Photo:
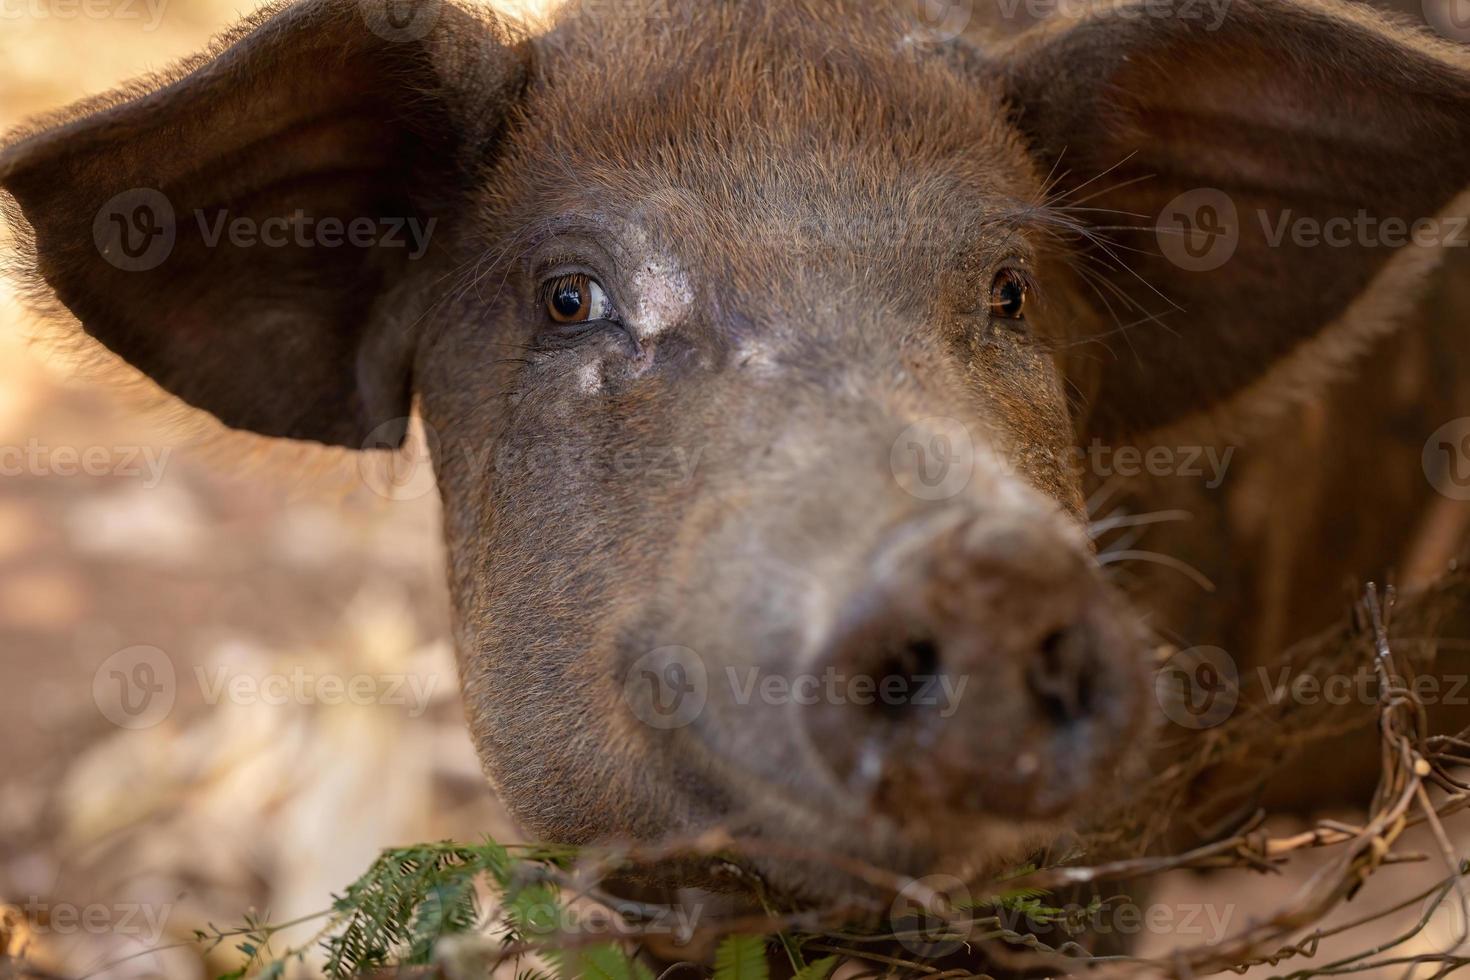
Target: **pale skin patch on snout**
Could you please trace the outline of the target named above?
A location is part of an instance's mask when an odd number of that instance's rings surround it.
[[[664,255],[652,255],[641,264],[632,281],[635,305],[628,325],[643,348],[652,344],[660,337],[685,319],[693,304],[694,296],[688,275],[671,257]]]
[[[637,258],[627,286],[631,294],[624,298],[625,321],[628,329],[638,343],[643,356],[651,360],[653,347],[658,339],[683,321],[693,307],[694,291],[689,274],[675,256],[656,245],[643,225],[634,221],[627,232],[628,254]]]
[[[623,311],[623,325],[636,344],[637,352],[631,364],[631,374],[638,378],[652,368],[660,339],[685,321],[693,307],[695,295],[688,272],[671,256],[651,248],[644,233],[636,230],[632,238],[639,247],[635,253],[641,256],[627,284],[627,294],[613,298]],[[575,374],[577,391],[589,395],[603,392],[609,383],[605,357],[598,356],[579,367]]]
[[[776,354],[769,341],[761,337],[746,336],[737,343],[735,354],[735,362],[741,370],[763,376],[771,374],[777,369],[778,363]]]
[[[603,359],[599,357],[579,368],[576,373],[577,389],[586,394],[594,394],[603,390],[606,382]]]

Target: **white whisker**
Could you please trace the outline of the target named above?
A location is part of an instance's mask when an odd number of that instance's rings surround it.
[[[1213,593],[1217,590],[1213,582],[1201,572],[1188,564],[1176,558],[1150,551],[1136,550],[1106,552],[1098,557],[1098,564],[1104,566],[1126,561],[1139,561],[1157,564],[1174,570],[1186,576],[1207,592]]]
[[[1122,488],[1122,481],[1115,476],[1102,483],[1092,494],[1085,503],[1085,510],[1089,517],[1093,514],[1098,513],[1113,497]]]
[[[1192,520],[1192,513],[1180,510],[1171,510],[1135,515],[1120,515],[1089,522],[1089,534],[1094,540],[1109,531],[1121,528],[1135,527]]]

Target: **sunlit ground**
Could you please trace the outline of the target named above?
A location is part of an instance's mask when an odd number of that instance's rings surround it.
[[[385,844],[513,832],[485,788],[461,719],[447,629],[435,497],[429,492],[383,495],[381,477],[339,457],[308,467],[283,465],[253,442],[184,423],[129,391],[80,372],[72,359],[29,341],[37,325],[0,291],[0,445],[8,451],[0,481],[0,856],[0,899],[22,910],[0,924],[0,945],[72,977],[107,966],[106,976],[212,977],[238,963],[230,942],[210,954],[189,941],[195,930],[236,925],[249,913],[279,921],[322,910]],[[112,0],[115,17],[79,16],[76,7],[27,1],[6,3],[0,27],[0,129],[186,55],[249,8],[216,0]],[[1220,918],[1235,929],[1288,893],[1301,877],[1237,877],[1225,881],[1181,876],[1160,897],[1177,907],[1202,906],[1190,932],[1145,933],[1149,948],[1209,939]],[[173,703],[157,717],[134,715],[120,701],[117,674],[170,685]],[[340,699],[310,679],[367,677],[381,697]],[[1395,869],[1407,895],[1435,870]],[[1446,922],[1421,942],[1451,944],[1455,930]],[[181,947],[120,962],[121,957],[177,943]],[[1364,898],[1364,904],[1391,904],[1388,890]]]

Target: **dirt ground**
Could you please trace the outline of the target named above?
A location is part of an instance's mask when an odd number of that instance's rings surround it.
[[[195,929],[238,924],[250,909],[277,922],[320,910],[386,846],[440,838],[516,835],[484,785],[461,719],[447,628],[436,498],[422,473],[386,473],[345,456],[286,454],[158,408],[145,392],[99,379],[69,356],[33,339],[38,327],[0,285],[0,591],[0,900],[22,909],[35,961],[63,975],[197,978],[221,973],[238,962],[228,945],[209,955],[187,941]],[[65,0],[0,3],[0,129],[186,55],[252,5],[244,0],[98,0],[90,15]],[[1144,929],[1146,950],[1205,939],[1267,911],[1304,880],[1305,870],[1281,876],[1176,877],[1152,901],[1173,911],[1168,924]],[[1392,869],[1339,922],[1413,894],[1442,873],[1432,862]],[[314,678],[366,678],[373,696],[341,703]],[[1414,942],[1437,949],[1454,943],[1457,931],[1448,913]],[[118,962],[119,957],[178,942],[187,945]],[[1415,905],[1394,920],[1405,927],[1420,911]]]

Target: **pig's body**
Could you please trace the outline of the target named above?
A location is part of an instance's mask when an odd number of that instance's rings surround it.
[[[1174,645],[1216,647],[1230,653],[1252,698],[1283,687],[1278,667],[1264,668],[1289,646],[1347,622],[1366,582],[1391,583],[1408,592],[1427,586],[1465,556],[1470,540],[1470,502],[1440,492],[1425,472],[1424,453],[1431,434],[1470,411],[1470,344],[1465,333],[1465,311],[1470,310],[1470,254],[1452,255],[1404,330],[1379,342],[1363,359],[1360,370],[1327,387],[1319,400],[1286,412],[1249,441],[1205,440],[1218,459],[1233,454],[1225,481],[1214,491],[1201,478],[1134,481],[1112,500],[1139,513],[1176,510],[1190,514],[1190,520],[1155,526],[1137,546],[1183,560],[1212,582],[1213,592],[1174,569],[1131,562],[1120,580],[1139,607],[1150,608],[1159,633]],[[1355,682],[1342,714],[1355,713],[1363,723],[1355,735],[1307,744],[1289,768],[1273,777],[1263,804],[1306,812],[1365,800],[1377,776],[1374,690]],[[1462,615],[1447,622],[1440,637],[1402,637],[1418,653],[1438,639],[1435,673],[1462,676],[1470,621]],[[1462,697],[1430,698],[1437,731],[1457,730],[1467,723]],[[1455,681],[1435,688],[1448,696]]]
[[[1323,3],[1236,0],[1223,20],[1142,15],[1130,4],[1014,39],[856,0],[582,5],[541,35],[510,33],[487,14],[424,4],[406,21],[366,4],[313,0],[257,18],[205,61],[12,143],[0,157],[0,180],[34,232],[36,281],[103,343],[180,397],[241,429],[349,446],[396,445],[414,399],[434,438],[468,717],[489,776],[530,833],[557,841],[670,840],[720,827],[748,842],[733,854],[776,895],[797,903],[841,902],[889,874],[992,875],[1062,831],[1133,768],[1147,723],[1148,625],[1185,644],[1214,643],[1250,659],[1326,619],[1331,585],[1282,548],[1303,527],[1342,537],[1318,503],[1332,488],[1296,482],[1287,508],[1269,461],[1185,502],[1196,522],[1150,533],[1146,544],[1213,577],[1222,591],[1202,601],[1189,578],[1135,578],[1135,608],[1124,603],[1092,555],[1086,501],[1099,475],[1075,472],[1077,443],[1199,445],[1198,431],[1331,432],[1383,402],[1339,394],[1350,415],[1266,423],[1340,379],[1407,314],[1437,248],[1321,250],[1267,241],[1242,221],[1233,258],[1206,269],[1154,228],[1182,196],[1208,189],[1235,205],[1327,221],[1362,210],[1414,220],[1463,211],[1470,177],[1470,68],[1452,48]],[[210,242],[186,216],[242,217],[261,227],[300,208],[348,222],[411,218],[440,229],[422,257],[374,245],[332,249]],[[1333,578],[1401,563],[1406,531],[1430,503],[1416,456],[1431,428],[1394,444],[1393,522],[1361,510]],[[825,677],[943,684],[877,703],[817,692],[814,701],[769,693]],[[1177,505],[1182,483],[1145,487],[1132,509]],[[1455,399],[1445,397],[1412,401],[1414,431]],[[711,883],[706,864],[675,865],[677,881]],[[1334,474],[1360,456],[1309,460],[1313,473]]]

